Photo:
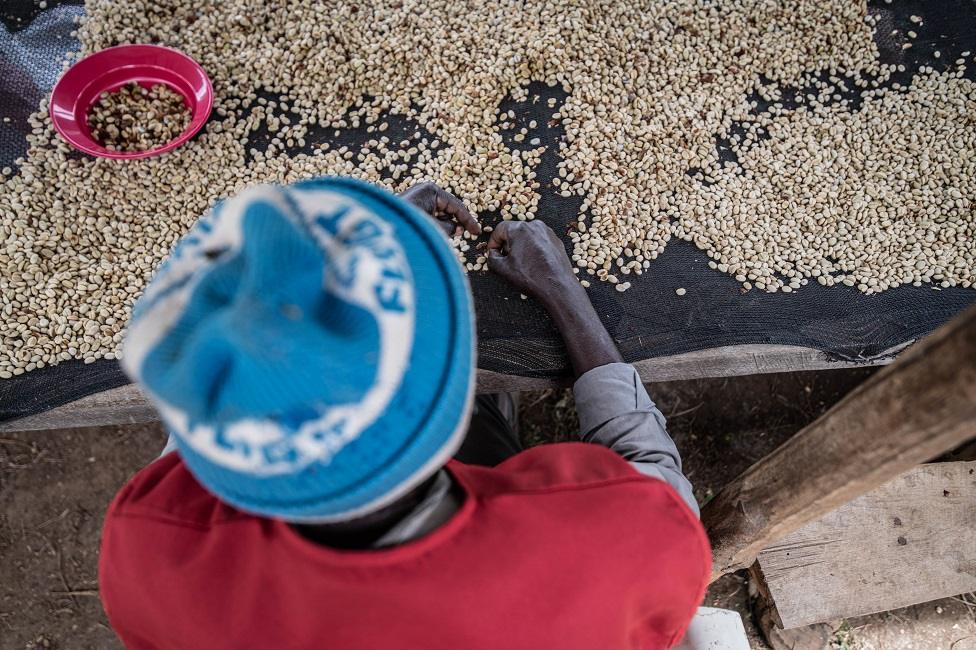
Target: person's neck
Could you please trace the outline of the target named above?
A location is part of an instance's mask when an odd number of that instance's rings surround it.
[[[387,532],[422,502],[437,476],[436,473],[427,480],[396,501],[376,511],[358,518],[338,522],[318,524],[292,524],[293,528],[306,539],[325,546],[342,549],[368,549]]]

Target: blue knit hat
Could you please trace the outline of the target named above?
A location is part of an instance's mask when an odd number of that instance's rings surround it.
[[[259,186],[217,205],[179,242],[136,303],[123,348],[122,365],[151,397],[176,441],[185,463],[203,485],[224,501],[243,510],[293,521],[332,521],[353,518],[385,506],[423,481],[452,456],[465,434],[473,391],[474,347],[472,306],[465,276],[444,235],[430,217],[391,193],[352,179],[322,178],[285,186]]]

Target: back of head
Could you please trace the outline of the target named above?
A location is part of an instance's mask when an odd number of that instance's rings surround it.
[[[427,478],[454,453],[464,434],[473,390],[474,342],[471,300],[464,274],[445,237],[424,213],[386,191],[352,179],[322,178],[285,186],[259,186],[218,204],[179,242],[136,303],[123,347],[123,367],[156,404],[190,471],[215,495],[241,510],[298,522],[330,522],[361,516],[389,504]]]

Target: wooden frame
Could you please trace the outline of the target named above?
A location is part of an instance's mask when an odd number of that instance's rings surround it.
[[[751,577],[767,601],[774,623],[781,629],[790,629],[833,620],[890,610],[976,590],[976,479],[976,460],[923,464],[847,503],[762,550],[751,570]]]
[[[727,485],[702,510],[702,518],[713,544],[713,580],[726,573],[752,565],[759,552],[810,522],[924,462],[958,446],[976,435],[976,307],[971,308],[914,346],[885,369],[871,377],[821,417]]]
[[[821,351],[803,347],[782,345],[751,345],[729,346],[639,361],[633,364],[645,383],[758,374],[861,367],[890,363],[898,352],[910,346],[912,342],[907,342],[876,357],[856,361],[834,360]],[[159,420],[155,410],[135,386],[129,385],[94,394],[39,414],[0,423],[0,432],[5,432],[146,423]],[[477,375],[478,393],[512,392],[570,386],[572,381],[524,377],[479,370]]]

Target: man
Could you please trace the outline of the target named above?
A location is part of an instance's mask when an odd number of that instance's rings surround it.
[[[711,560],[694,499],[662,416],[616,348],[574,275],[561,241],[543,222],[503,222],[490,234],[488,266],[519,290],[542,303],[561,332],[577,379],[574,388],[584,441],[521,450],[504,400],[473,396],[475,360],[471,298],[462,269],[433,219],[479,234],[481,227],[459,200],[429,182],[396,196],[359,181],[333,178],[254,188],[216,207],[179,243],[136,304],[124,346],[123,364],[157,405],[179,452],[166,454],[136,475],[120,492],[107,513],[101,552],[101,594],[112,625],[129,648],[450,648],[604,649],[670,647],[679,641],[704,594]]]

